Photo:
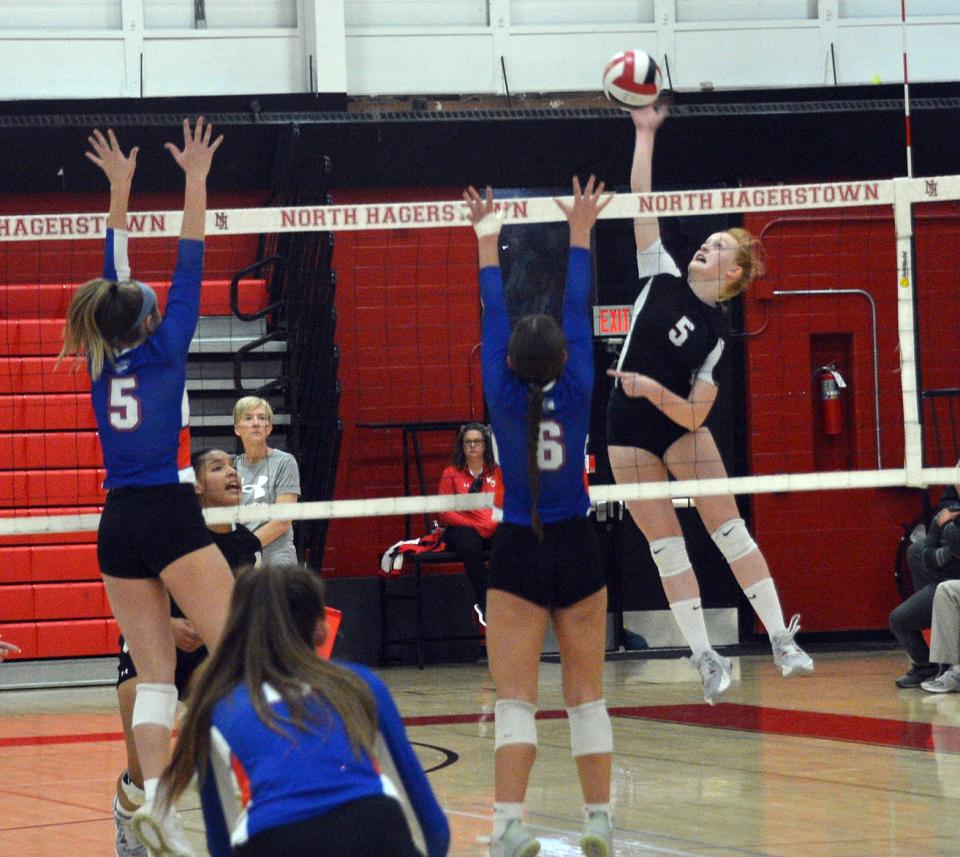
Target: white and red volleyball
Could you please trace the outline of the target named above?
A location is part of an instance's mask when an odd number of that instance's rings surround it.
[[[605,65],[602,82],[604,94],[621,109],[630,110],[650,105],[657,99],[662,87],[662,78],[660,68],[652,57],[640,50],[627,50],[617,54]]]

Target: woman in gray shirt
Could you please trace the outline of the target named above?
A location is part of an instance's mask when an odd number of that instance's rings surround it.
[[[236,458],[236,468],[242,482],[242,504],[263,503],[296,503],[301,495],[299,469],[295,458],[287,452],[269,447],[266,442],[273,428],[273,412],[269,403],[261,397],[249,396],[238,399],[233,412],[235,433],[241,440],[245,451]],[[291,520],[270,520],[253,522],[248,524],[262,544],[262,565],[295,563],[297,559]]]

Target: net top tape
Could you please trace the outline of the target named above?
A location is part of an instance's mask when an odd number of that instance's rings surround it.
[[[594,486],[589,490],[593,505],[664,497],[681,498],[713,495],[722,492],[738,494],[885,488],[906,486],[919,488],[960,482],[960,467],[948,468],[927,468],[919,471],[919,483],[910,484],[905,469],[866,471],[847,471],[738,477],[723,479]],[[295,504],[253,504],[229,508],[206,509],[204,514],[208,524],[245,523],[270,519],[292,520],[400,516],[457,510],[461,511],[488,507],[493,503],[491,494],[437,495],[307,502]],[[0,536],[83,532],[97,530],[99,514],[78,514],[43,517],[0,517]]]
[[[875,180],[644,193],[619,193],[599,216],[603,219],[622,219],[648,216],[656,218],[695,215],[892,205],[895,197],[911,202],[960,200],[960,175],[910,179]],[[324,232],[431,228],[468,226],[466,205],[459,200],[337,205],[208,210],[206,217],[206,236],[296,232]],[[0,241],[85,240],[102,238],[106,227],[106,212],[90,213],[29,214],[0,216]],[[506,225],[560,222],[565,217],[551,197],[529,197],[496,200]],[[126,224],[131,235],[138,237],[173,237],[179,235],[182,213],[171,211],[130,213]]]

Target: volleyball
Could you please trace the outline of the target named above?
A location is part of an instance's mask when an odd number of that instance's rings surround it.
[[[661,71],[653,58],[641,50],[628,50],[616,54],[605,66],[602,80],[603,90],[607,98],[623,110],[631,110],[652,104],[659,95],[662,85]]]

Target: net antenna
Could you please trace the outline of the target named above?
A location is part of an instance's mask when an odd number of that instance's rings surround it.
[[[901,12],[901,33],[904,100],[905,142],[907,177],[913,178],[911,134],[910,102],[907,43],[906,6],[906,0],[900,0]]]

